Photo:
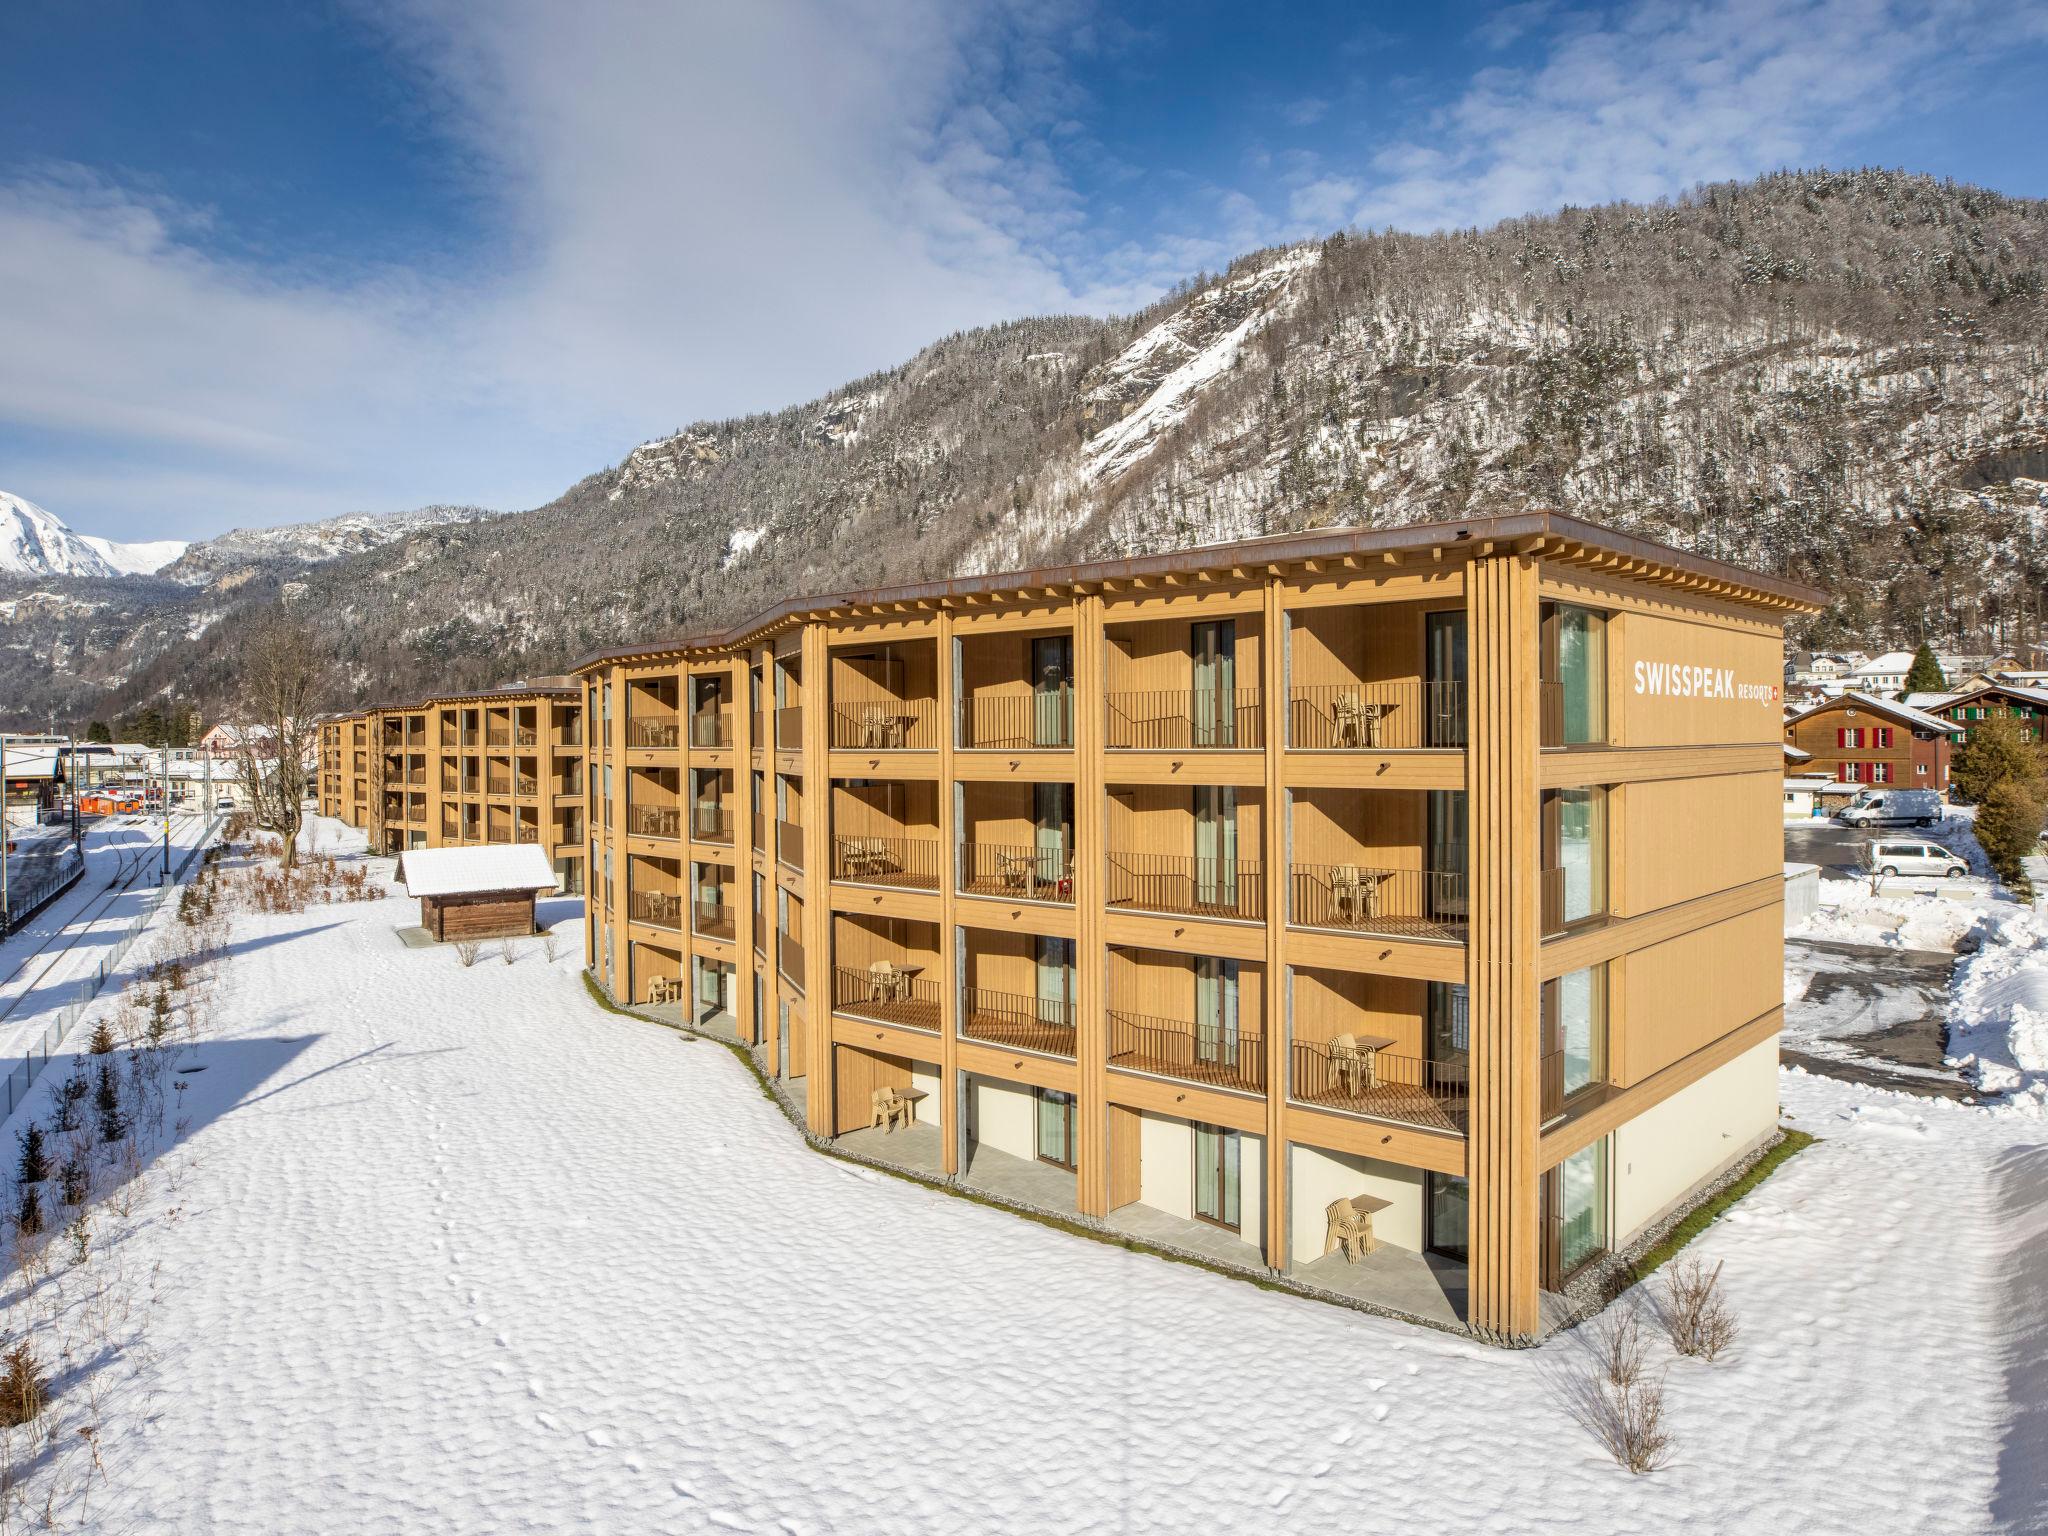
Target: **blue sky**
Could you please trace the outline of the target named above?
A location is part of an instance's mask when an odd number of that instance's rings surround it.
[[[1245,250],[1346,226],[1454,227],[1793,165],[1891,163],[2039,197],[2048,109],[2025,85],[2048,65],[2048,0],[1661,0],[1630,4],[1113,4],[1068,0],[751,0],[749,5],[447,0],[9,0],[0,29],[0,486],[39,501],[82,530],[144,539],[449,500],[527,507],[678,424],[803,400],[959,327],[1040,310],[1124,310]]]

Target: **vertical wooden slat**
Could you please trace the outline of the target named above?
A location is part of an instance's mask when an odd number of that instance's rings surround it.
[[[940,888],[940,930],[937,968],[940,980],[941,1046],[939,1108],[944,1173],[956,1174],[962,1170],[963,1132],[957,1061],[960,968],[956,881],[951,874],[957,831],[953,785],[958,692],[952,610],[941,607],[937,619],[935,705],[939,728],[938,821],[942,858]]]
[[[800,638],[803,790],[804,798],[803,840],[805,869],[800,882],[804,898],[805,1018],[810,1034],[807,1058],[812,1070],[807,1096],[808,1117],[813,1131],[832,1135],[833,1075],[838,1065],[831,1048],[831,912],[826,890],[829,867],[830,833],[828,760],[830,729],[827,630],[822,621],[803,624]]]
[[[1539,973],[1537,794],[1539,698],[1535,665],[1538,617],[1536,564],[1528,556],[1510,555],[1474,559],[1468,579],[1469,750],[1467,760],[1471,922],[1468,955],[1471,1094],[1469,1149],[1469,1321],[1475,1330],[1508,1343],[1533,1338],[1538,1318],[1538,1219],[1537,1200]]]
[[[629,973],[629,946],[624,918],[628,905],[628,871],[623,842],[626,826],[627,774],[624,765],[627,716],[624,667],[615,665],[604,674],[612,689],[612,714],[606,749],[612,769],[611,824],[606,840],[612,850],[613,878],[608,919],[612,940],[612,983],[615,996],[622,1001],[632,1000],[632,979]],[[480,720],[488,732],[488,714],[480,711]]]
[[[1077,1205],[1084,1215],[1106,1215],[1111,1200],[1108,1146],[1108,1078],[1106,1062],[1106,956],[1103,935],[1107,868],[1105,826],[1106,774],[1102,755],[1106,656],[1100,596],[1086,593],[1074,603],[1075,880],[1076,918]]]
[[[1267,1087],[1264,1171],[1265,1255],[1269,1268],[1285,1271],[1290,1262],[1289,1219],[1289,1150],[1286,1138],[1286,1084],[1290,1064],[1287,1025],[1286,923],[1288,892],[1288,820],[1284,771],[1287,715],[1287,643],[1281,578],[1275,573],[1266,583],[1262,650],[1264,706],[1265,776],[1261,822],[1263,867],[1265,872],[1266,958],[1260,1026],[1264,1031]]]

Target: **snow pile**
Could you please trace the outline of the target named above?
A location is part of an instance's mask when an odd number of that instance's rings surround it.
[[[1788,930],[1788,936],[1905,950],[1954,951],[1984,917],[1990,901],[1979,892],[1968,893],[1975,899],[1935,891],[1906,893],[1897,891],[1894,881],[1883,895],[1873,895],[1867,882],[1859,880],[1821,879],[1818,912]]]
[[[1981,947],[1956,967],[1947,1017],[1951,1060],[1971,1073],[1982,1091],[2006,1095],[2014,1105],[2036,1116],[2048,1116],[2048,924],[2033,910],[2015,907],[1989,918]]]
[[[723,565],[728,567],[751,553],[767,535],[767,527],[763,525],[749,528],[735,528],[731,533]]]

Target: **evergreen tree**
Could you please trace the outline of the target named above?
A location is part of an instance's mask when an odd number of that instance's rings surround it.
[[[2042,755],[2009,712],[2001,708],[1984,720],[1971,723],[1966,739],[1955,751],[1951,776],[1952,787],[1967,803],[1985,804],[1995,786],[2010,782],[2036,786],[2042,775]]]
[[[112,742],[112,733],[106,722],[95,719],[89,724],[85,738],[88,743],[108,744]]]
[[[49,1175],[49,1165],[45,1144],[45,1135],[40,1123],[31,1121],[18,1135],[19,1153],[17,1175],[22,1184],[37,1183]]]
[[[2001,880],[2016,890],[2026,889],[2023,860],[2035,851],[2044,820],[2042,789],[2039,779],[2008,779],[1991,786],[1979,806],[1975,826],[1976,838]]]
[[[1905,681],[1906,693],[1940,692],[1947,688],[1947,680],[1930,645],[1923,640],[1916,651]]]

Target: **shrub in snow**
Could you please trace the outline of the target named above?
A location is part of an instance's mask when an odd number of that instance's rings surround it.
[[[59,1195],[63,1206],[76,1207],[84,1204],[90,1195],[90,1164],[88,1158],[77,1148],[58,1169]]]
[[[512,939],[508,938],[503,941],[501,949],[501,957],[506,965],[511,965],[515,963],[519,952]]]
[[[80,1210],[66,1226],[65,1235],[71,1244],[72,1261],[75,1266],[82,1265],[87,1261],[90,1252],[91,1232],[86,1211]]]
[[[95,1055],[107,1055],[115,1049],[116,1042],[109,1024],[103,1019],[95,1025],[89,1039],[89,1052]]]
[[[63,1134],[77,1130],[81,1122],[84,1103],[92,1093],[83,1058],[74,1058],[71,1074],[58,1089],[55,1100],[55,1129]]]
[[[1713,1361],[1735,1340],[1737,1324],[1717,1284],[1722,1266],[1718,1262],[1710,1273],[1698,1259],[1676,1261],[1668,1272],[1666,1286],[1666,1310],[1667,1326],[1673,1347],[1682,1355]]]
[[[25,1185],[39,1182],[49,1175],[50,1167],[45,1145],[44,1131],[40,1124],[32,1121],[17,1136],[19,1151],[17,1170],[18,1180]]]
[[[0,1360],[5,1370],[0,1372],[0,1427],[15,1428],[28,1424],[42,1412],[45,1399],[45,1385],[41,1369],[30,1345],[24,1341],[9,1349]]]
[[[110,1063],[103,1061],[99,1069],[95,1094],[95,1106],[100,1137],[103,1142],[117,1142],[126,1133],[127,1123],[122,1104],[118,1079]]]
[[[466,968],[473,966],[481,952],[481,945],[475,940],[459,940],[454,943],[453,948],[459,962]]]
[[[43,1230],[43,1214],[37,1189],[34,1185],[23,1185],[15,1215],[14,1225],[17,1235],[35,1235]]]

